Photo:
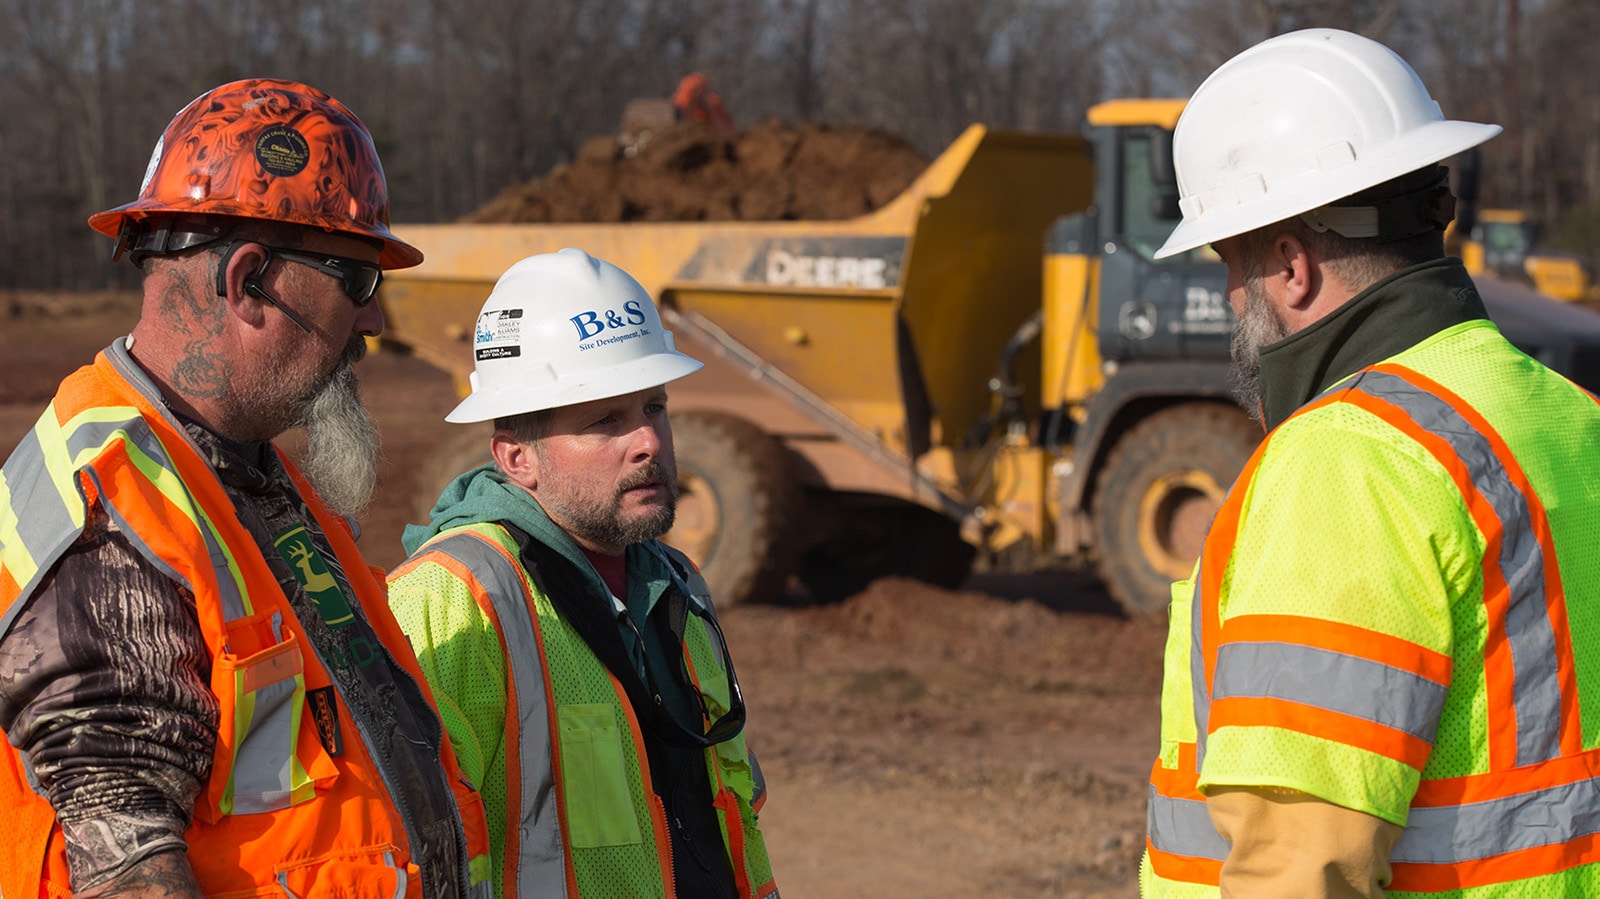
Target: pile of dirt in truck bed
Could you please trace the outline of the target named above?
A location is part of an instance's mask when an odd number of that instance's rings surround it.
[[[868,128],[817,124],[793,125],[774,119],[730,136],[719,136],[700,124],[680,123],[654,132],[646,140],[627,145],[610,136],[594,137],[582,147],[576,160],[532,181],[510,187],[465,219],[474,222],[586,222],[843,219],[873,211],[894,198],[924,170],[929,161],[899,137]]]

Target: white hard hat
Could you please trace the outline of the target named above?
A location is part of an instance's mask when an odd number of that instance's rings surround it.
[[[476,422],[622,395],[660,385],[700,370],[702,363],[676,350],[671,333],[663,328],[657,309],[643,286],[620,268],[575,248],[524,258],[503,273],[478,315],[473,341],[475,369],[470,378],[472,391],[445,419],[454,423]]]
[[[1197,89],[1175,127],[1173,149],[1183,219],[1155,256],[1163,258],[1315,210],[1461,152],[1500,133],[1500,126],[1447,120],[1412,68],[1386,45],[1337,29],[1308,29],[1274,37],[1245,50],[1218,68]]]

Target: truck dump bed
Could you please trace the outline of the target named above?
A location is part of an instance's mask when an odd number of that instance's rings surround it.
[[[655,297],[683,349],[708,363],[706,370],[673,384],[673,410],[716,408],[759,422],[812,463],[816,480],[839,489],[886,491],[937,506],[929,487],[948,497],[961,494],[960,478],[947,455],[928,451],[955,446],[989,406],[987,382],[1007,340],[1040,305],[1043,236],[1054,218],[1089,206],[1092,182],[1089,146],[1079,137],[994,132],[974,124],[952,143],[901,195],[871,215],[840,221],[395,225],[395,232],[427,255],[423,265],[390,273],[378,295],[388,321],[384,339],[409,346],[419,357],[455,375],[462,388],[471,365],[470,341],[477,312],[503,270],[525,256],[573,245],[625,268]]]

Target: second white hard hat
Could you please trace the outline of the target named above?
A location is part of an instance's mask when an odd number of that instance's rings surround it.
[[[1274,37],[1245,50],[1218,68],[1197,89],[1175,127],[1173,149],[1183,219],[1155,256],[1162,258],[1306,213],[1425,166],[1445,160],[1500,133],[1500,126],[1446,119],[1409,63],[1381,43],[1337,29],[1308,29]]]
[[[666,383],[701,369],[702,363],[676,350],[671,333],[664,329],[651,297],[637,281],[615,265],[569,248],[520,260],[501,276],[478,315],[473,341],[474,371],[471,376],[471,392],[445,419],[453,423],[475,422],[622,395]]]

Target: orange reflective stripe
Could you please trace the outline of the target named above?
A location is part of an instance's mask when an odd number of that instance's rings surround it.
[[[1490,886],[1557,873],[1583,865],[1600,862],[1600,835],[1588,835],[1566,842],[1520,850],[1484,859],[1464,860],[1446,864],[1392,863],[1393,879],[1388,887],[1390,891],[1436,892]]]
[[[660,870],[664,873],[669,896],[676,893],[675,875],[672,863],[670,838],[667,826],[664,805],[654,789],[641,727],[632,704],[619,680],[608,669],[607,674],[617,698],[618,707],[626,714],[629,724],[629,730],[637,758],[640,762],[640,775],[644,794],[650,799],[652,824],[655,838],[655,844]],[[575,881],[573,895],[577,895]]]
[[[1289,642],[1359,657],[1410,672],[1442,686],[1449,685],[1452,663],[1449,656],[1392,635],[1345,623],[1302,616],[1253,614],[1230,618],[1222,628],[1222,642]]]
[[[1505,475],[1524,503],[1528,519],[1506,521],[1474,479],[1474,473],[1449,441],[1422,426],[1404,409],[1382,396],[1360,389],[1360,383],[1335,395],[1381,419],[1425,448],[1455,481],[1470,515],[1485,538],[1483,573],[1487,626],[1484,659],[1487,703],[1490,767],[1500,771],[1543,759],[1524,759],[1519,752],[1517,661],[1506,625],[1516,597],[1500,563],[1506,527],[1529,526],[1541,556],[1543,613],[1554,644],[1553,658],[1523,660],[1525,665],[1555,664],[1557,675],[1557,733],[1562,754],[1582,751],[1582,738],[1577,706],[1577,688],[1563,587],[1545,509],[1518,462],[1497,432],[1474,408],[1443,386],[1403,366],[1384,364],[1370,370],[1400,380],[1448,405],[1490,448]]]
[[[1203,743],[1208,728],[1201,706],[1209,700],[1214,679],[1216,653],[1206,648],[1219,646],[1221,629],[1219,602],[1222,582],[1232,555],[1233,542],[1237,534],[1246,487],[1253,479],[1271,437],[1258,445],[1243,467],[1227,497],[1213,518],[1202,552],[1197,601],[1194,605],[1194,625],[1191,637],[1193,654],[1203,659],[1203,677],[1194,681],[1200,739]],[[1210,546],[1213,536],[1221,542],[1218,546]]]
[[[1152,767],[1149,783],[1162,795],[1176,799],[1204,801],[1206,797],[1198,791],[1199,774],[1190,767],[1186,768],[1180,764],[1179,768],[1173,769],[1164,767],[1158,759]],[[1184,744],[1192,747],[1193,744]]]
[[[1530,766],[1507,771],[1422,781],[1411,803],[1414,808],[1450,807],[1533,793],[1542,790],[1592,779],[1600,779],[1600,748]]]
[[[1282,728],[1379,754],[1421,770],[1432,750],[1429,742],[1395,729],[1360,718],[1302,704],[1269,698],[1230,697],[1213,701],[1211,713],[1211,732],[1230,726]]]
[[[1529,525],[1543,555],[1544,597],[1547,618],[1556,644],[1554,658],[1560,692],[1560,745],[1562,754],[1581,753],[1583,745],[1578,705],[1578,692],[1569,620],[1566,607],[1564,586],[1545,507],[1513,453],[1498,432],[1475,408],[1439,383],[1413,370],[1393,364],[1379,364],[1374,369],[1403,379],[1443,400],[1487,440],[1510,480],[1527,504]],[[1511,653],[1502,617],[1497,635],[1500,644],[1493,650],[1507,658],[1502,664],[1509,666]],[[1520,763],[1513,740],[1508,763],[1494,767],[1515,767]],[[1497,746],[1491,727],[1491,750],[1506,751],[1504,746]],[[1486,553],[1486,560],[1496,558]]]
[[[742,897],[752,897],[749,867],[746,861],[745,835],[736,795],[721,784],[719,776],[719,783],[715,785],[716,793],[712,804],[721,814],[727,838],[732,870],[738,895]]]
[[[1147,837],[1146,850],[1153,870],[1157,876],[1167,880],[1203,884],[1217,886],[1220,882],[1221,861],[1173,854],[1156,849]]]
[[[390,574],[390,578],[399,578],[426,564],[436,565],[448,571],[454,579],[467,586],[477,606],[488,618],[500,642],[502,652],[507,654],[505,631],[500,621],[498,612],[486,589],[467,564],[448,552],[422,551],[408,560]],[[522,808],[523,779],[521,775],[521,732],[517,703],[507,702],[504,709],[502,730],[507,770],[504,785],[506,810],[518,810]],[[506,826],[503,833],[504,846],[500,855],[502,899],[518,899],[520,892],[516,876],[520,860],[522,827]],[[499,552],[514,564],[502,547],[492,541],[482,540],[485,547]],[[557,740],[549,740],[552,756],[559,764]],[[554,804],[565,833],[564,810],[561,803]],[[547,725],[554,734],[555,716],[552,710]],[[542,665],[545,661],[541,653],[539,658]],[[548,670],[544,674],[548,683]],[[568,894],[576,895],[575,889]]]

